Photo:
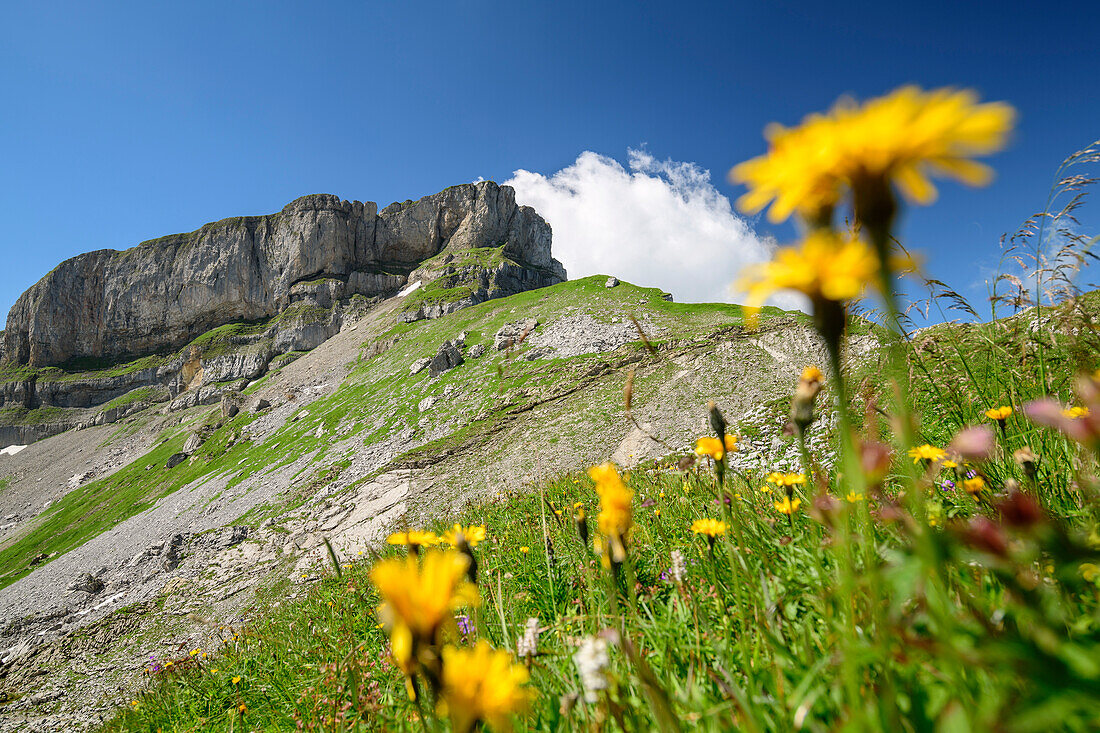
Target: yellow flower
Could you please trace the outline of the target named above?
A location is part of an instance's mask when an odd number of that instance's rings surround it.
[[[469,733],[480,721],[497,730],[510,730],[512,713],[524,712],[535,692],[527,687],[528,673],[525,667],[513,664],[509,652],[494,649],[484,640],[479,640],[473,649],[447,647],[443,649],[443,673],[439,712],[450,717],[454,731],[461,733]]]
[[[922,460],[934,462],[943,459],[946,455],[946,451],[937,447],[927,444],[909,449],[908,455],[914,459],[914,464],[918,463]]]
[[[990,154],[1002,148],[1013,123],[1014,111],[1011,106],[1001,103],[978,104],[974,92],[947,88],[925,92],[914,86],[908,86],[859,106],[843,100],[832,112],[840,138],[840,175],[855,188],[865,181],[893,181],[908,199],[919,204],[933,203],[937,191],[927,178],[929,173],[950,177],[970,185],[985,185],[992,177],[991,169],[970,159],[975,156]]]
[[[393,545],[402,545],[433,546],[439,544],[440,539],[434,532],[418,530],[408,530],[390,534],[387,538],[387,543]]]
[[[521,553],[526,554],[528,554],[530,550],[530,547],[526,546],[521,546],[519,549]]]
[[[1063,416],[1070,419],[1078,419],[1087,417],[1090,415],[1090,411],[1088,407],[1077,406],[1073,406],[1062,410]]]
[[[695,453],[700,456],[708,456],[712,458],[716,461],[720,461],[726,453],[735,452],[738,450],[738,437],[727,433],[722,441],[715,437],[704,436],[696,440]]]
[[[947,469],[953,469],[958,467],[958,463],[952,460],[948,459],[944,459],[940,461],[941,467]]]
[[[818,367],[811,365],[804,368],[800,376],[800,381],[808,383],[819,383],[824,381],[824,375]]]
[[[864,496],[862,493],[856,493],[851,491],[846,495],[846,500],[850,503],[855,503],[859,501],[863,500]]]
[[[691,526],[691,531],[696,534],[706,535],[713,538],[719,535],[724,535],[727,527],[726,523],[722,521],[707,518],[694,521]]]
[[[614,464],[606,463],[589,469],[588,474],[595,483],[600,499],[600,511],[597,518],[598,530],[608,538],[613,561],[622,562],[625,558],[625,540],[632,526],[632,506],[633,492],[623,482]]]
[[[379,610],[383,621],[393,630],[403,625],[416,640],[432,643],[443,623],[452,619],[451,612],[460,606],[476,606],[479,602],[477,587],[465,580],[469,559],[455,551],[437,551],[425,552],[420,564],[414,556],[381,560],[370,570],[370,578],[384,600]]]
[[[1100,567],[1092,563],[1083,563],[1079,566],[1079,570],[1083,578],[1086,582],[1094,582],[1100,575]]]
[[[460,533],[471,548],[476,547],[478,543],[485,540],[486,534],[486,529],[484,525],[473,525],[463,528],[460,524],[456,523],[452,529],[446,531],[442,538],[442,542],[452,546],[458,546],[458,536]]]
[[[1012,414],[1013,410],[1011,406],[999,406],[1001,407],[992,408],[985,411],[986,417],[992,420],[1000,421],[1004,421]]]
[[[805,475],[800,473],[792,473],[772,472],[767,477],[767,481],[777,486],[785,488],[803,484],[805,483]]]
[[[975,497],[978,496],[985,487],[985,481],[979,476],[975,476],[975,477],[963,480],[963,486],[966,491]]]
[[[234,676],[232,679],[232,683],[233,685],[237,685],[241,681],[242,677],[240,676]]]
[[[790,499],[785,496],[780,500],[775,502],[774,507],[777,512],[790,516],[799,508],[801,501],[799,498]]]
[[[770,124],[764,132],[770,146],[767,154],[741,163],[730,171],[731,181],[746,184],[749,190],[736,202],[743,211],[754,213],[771,204],[768,216],[771,221],[778,223],[788,218],[793,211],[807,218],[814,218],[823,210],[831,209],[838,203],[843,192],[842,182],[838,175],[840,150],[835,144],[834,121],[822,115],[812,115],[805,118],[801,126],[789,130],[778,124]]]
[[[749,190],[737,203],[743,210],[755,213],[771,203],[769,218],[778,223],[795,211],[809,220],[831,210],[849,189],[871,182],[877,184],[894,182],[910,200],[923,204],[931,203],[937,193],[927,177],[931,173],[951,177],[972,185],[986,184],[992,175],[987,167],[970,159],[1002,148],[1015,116],[1012,107],[1001,103],[978,104],[973,92],[950,89],[927,91],[909,85],[861,106],[850,100],[840,100],[829,113],[808,115],[800,126],[790,129],[771,124],[764,133],[770,146],[767,154],[740,164],[731,171],[731,179],[746,184]]]
[[[238,705],[238,712],[242,715],[246,713],[247,711],[247,707],[245,703],[242,703]]]
[[[812,231],[799,245],[779,248],[771,261],[752,265],[743,269],[736,287],[745,293],[745,315],[747,324],[754,327],[758,310],[773,293],[784,290],[798,291],[809,297],[816,305],[822,301],[841,302],[859,297],[868,284],[876,282],[879,265],[878,257],[870,247],[860,239],[820,230]]]

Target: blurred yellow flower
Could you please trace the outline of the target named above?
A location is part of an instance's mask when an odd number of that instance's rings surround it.
[[[511,715],[525,710],[534,694],[526,685],[529,676],[525,666],[513,664],[509,652],[494,649],[484,640],[479,640],[473,649],[447,647],[443,648],[443,673],[439,712],[451,719],[453,729],[458,733],[467,733],[475,729],[479,722],[487,724],[495,730],[511,730]]]
[[[695,449],[695,453],[700,456],[708,456],[716,461],[720,461],[727,452],[736,452],[738,448],[738,440],[737,436],[726,434],[723,441],[715,437],[705,436],[697,439]]]
[[[846,501],[850,503],[854,503],[863,500],[864,496],[862,493],[856,493],[849,491],[846,497]]]
[[[914,464],[918,463],[922,460],[933,462],[942,460],[946,455],[946,451],[940,448],[927,444],[909,449],[908,455],[914,459]]]
[[[612,557],[617,562],[622,562],[625,558],[625,540],[632,526],[632,507],[633,491],[626,486],[614,464],[606,463],[589,469],[588,474],[595,483],[600,499],[600,511],[597,517],[598,529],[608,539]]]
[[[862,107],[843,99],[832,111],[839,139],[840,175],[855,188],[866,182],[893,181],[909,200],[924,205],[935,201],[936,190],[927,177],[933,173],[971,185],[986,185],[992,177],[992,170],[970,159],[974,156],[992,154],[1003,147],[1014,120],[1014,108],[1004,103],[978,104],[976,95],[970,91],[945,88],[926,92],[914,86],[905,86],[888,95],[868,101]]]
[[[725,534],[727,527],[725,522],[709,518],[705,518],[694,521],[691,526],[692,533],[714,537]]]
[[[1062,410],[1063,416],[1070,419],[1078,419],[1090,416],[1090,411],[1088,407],[1077,406],[1073,406]]]
[[[234,676],[232,679],[232,683],[233,685],[237,685],[242,680],[242,676]]]
[[[932,203],[937,193],[928,176],[932,174],[954,178],[970,185],[984,185],[991,177],[990,169],[970,158],[995,152],[1003,146],[1014,121],[1014,109],[1003,103],[978,104],[974,92],[946,88],[927,92],[910,85],[862,104],[842,98],[829,113],[806,116],[801,125],[791,129],[771,124],[764,133],[770,146],[767,154],[739,164],[731,172],[731,180],[746,184],[749,190],[737,203],[743,210],[754,213],[771,204],[768,217],[775,222],[784,221],[793,211],[812,221],[835,206],[849,188],[894,183],[908,199],[920,204]]]
[[[816,366],[811,365],[805,367],[801,373],[800,377],[800,381],[810,383],[819,383],[824,381],[824,376],[820,369]]]
[[[839,202],[843,192],[843,183],[839,176],[839,148],[833,144],[836,137],[833,120],[819,114],[806,117],[801,126],[789,130],[778,124],[769,124],[764,133],[769,145],[768,154],[740,163],[729,172],[732,182],[747,184],[748,192],[739,198],[737,204],[744,212],[755,213],[771,204],[767,218],[776,223],[786,220],[794,211],[809,219],[816,218],[822,210],[829,210]]]
[[[416,639],[432,642],[443,623],[452,619],[451,612],[460,606],[475,606],[479,604],[478,588],[465,580],[469,559],[457,552],[433,550],[425,553],[420,564],[414,556],[381,560],[370,570],[370,579],[384,600],[378,611],[382,621],[392,630],[403,626]]]
[[[785,496],[774,503],[774,507],[777,512],[790,516],[796,511],[797,511],[802,501],[798,498],[791,499]]]
[[[968,493],[974,496],[979,495],[986,485],[983,479],[979,476],[977,476],[963,480],[963,487]]]
[[[528,554],[530,550],[530,547],[526,546],[521,546],[519,549],[520,552],[524,554]]]
[[[402,545],[433,546],[439,544],[440,539],[434,532],[418,530],[408,530],[390,534],[387,538],[387,543],[393,545]]]
[[[876,282],[879,268],[879,258],[870,247],[858,238],[838,235],[828,231],[819,230],[809,233],[799,245],[779,248],[771,261],[747,266],[743,269],[735,287],[745,293],[745,316],[748,326],[755,327],[758,310],[773,293],[783,290],[792,290],[803,293],[816,305],[822,301],[841,302],[859,297],[868,284]]]
[[[457,546],[460,533],[471,548],[476,547],[478,543],[485,540],[486,534],[486,529],[484,525],[472,525],[465,527],[457,523],[452,528],[446,531],[443,536],[441,541],[452,546]]]
[[[991,420],[1002,421],[1006,420],[1012,414],[1013,410],[1011,406],[1001,406],[984,411],[985,416]]]
[[[771,483],[784,488],[793,487],[797,485],[801,485],[805,483],[805,475],[800,473],[791,473],[773,472],[767,475],[766,480]]]
[[[1079,566],[1079,570],[1083,578],[1086,582],[1093,582],[1099,578],[1100,578],[1100,567],[1092,563],[1083,563]]]
[[[958,467],[958,463],[952,460],[948,459],[944,459],[940,461],[940,467],[947,469],[953,469]]]

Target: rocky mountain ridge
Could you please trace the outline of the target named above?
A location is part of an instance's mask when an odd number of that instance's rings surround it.
[[[348,202],[331,195],[308,195],[289,203],[279,214],[228,219],[208,224],[192,233],[166,236],[124,251],[102,250],[67,259],[24,293],[11,310],[0,343],[0,446],[28,443],[70,428],[111,422],[150,405],[166,401],[173,410],[211,402],[265,373],[272,359],[313,349],[338,331],[348,314],[359,315],[407,286],[412,292],[401,318],[406,321],[436,317],[476,303],[564,281],[565,269],[551,256],[551,227],[532,208],[516,205],[512,188],[482,181],[453,187],[414,202],[394,203],[379,212],[375,203]]]

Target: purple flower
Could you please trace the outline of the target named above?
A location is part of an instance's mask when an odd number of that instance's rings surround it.
[[[473,631],[472,626],[468,615],[456,616],[456,620],[459,631],[463,636],[467,636]]]

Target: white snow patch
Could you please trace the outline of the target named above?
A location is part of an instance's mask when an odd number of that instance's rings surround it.
[[[15,455],[23,450],[28,446],[24,445],[11,445],[4,448],[0,449],[0,455]]]
[[[410,294],[420,288],[422,283],[421,281],[416,281],[405,288],[398,293],[396,297],[404,297]]]

